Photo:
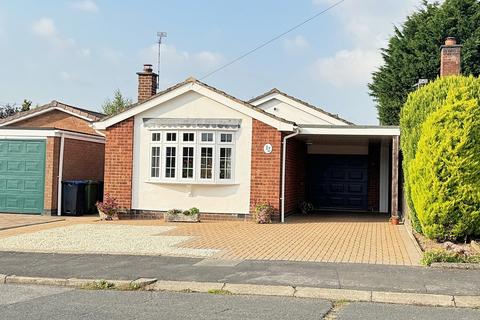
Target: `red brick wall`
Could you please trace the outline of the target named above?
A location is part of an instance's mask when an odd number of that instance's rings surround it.
[[[116,198],[121,207],[127,209],[131,209],[132,189],[133,146],[134,118],[131,117],[106,129],[105,162],[105,169],[104,192]]]
[[[256,204],[264,202],[273,206],[277,215],[279,214],[280,208],[281,182],[281,173],[282,135],[280,131],[255,119],[252,119],[252,144],[251,175],[251,187],[250,204],[252,212]],[[272,144],[273,150],[270,154],[266,154],[263,150],[265,144]]]
[[[70,139],[65,139],[64,144],[63,178],[63,180],[95,180],[104,181],[104,160],[105,144],[92,142]]]
[[[138,102],[142,102],[148,99],[154,95],[156,94],[157,86],[157,75],[151,72],[149,73],[141,72],[143,73],[138,73]]]
[[[56,137],[47,137],[46,148],[45,179],[44,202],[44,211],[46,215],[52,214],[56,214],[57,204],[58,172],[58,162],[60,150],[60,138]]]
[[[380,185],[380,150],[381,146],[379,142],[369,142],[368,168],[368,182],[367,193],[368,199],[367,199],[369,211],[379,211]]]
[[[306,152],[307,154],[306,144],[303,142],[294,138],[287,139],[286,158],[285,194],[285,214],[295,213],[298,208],[299,203],[304,200],[305,196]]]
[[[61,111],[56,110],[52,110],[52,111],[21,121],[14,123],[9,126],[16,127],[28,127],[33,128],[44,127],[61,129],[83,133],[99,135],[90,127],[90,122],[79,118]]]
[[[441,60],[440,75],[443,76],[460,75],[461,71],[461,47],[457,46],[444,46],[441,50]]]

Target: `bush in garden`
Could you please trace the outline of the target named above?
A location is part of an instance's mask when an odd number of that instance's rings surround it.
[[[274,212],[274,208],[269,204],[265,203],[260,203],[255,206],[254,217],[255,221],[260,224],[266,224],[271,223],[271,216],[272,216]]]
[[[438,240],[464,240],[480,235],[480,105],[477,99],[465,98],[460,100],[459,97],[468,97],[469,93],[465,94],[466,88],[455,88],[450,91],[444,106],[433,112],[426,120],[421,129],[415,157],[409,164],[408,183],[410,187],[411,197],[422,231],[427,237]]]
[[[410,211],[410,218],[415,229],[420,232],[421,228],[418,220],[416,211],[412,201],[411,194],[410,174],[409,170],[410,162],[414,159],[417,152],[417,147],[420,137],[422,125],[431,113],[436,111],[445,104],[447,98],[457,100],[480,97],[480,79],[473,77],[452,76],[439,78],[435,81],[427,85],[422,87],[409,95],[407,101],[403,107],[401,113],[400,121],[401,133],[401,145],[403,156],[403,170],[405,177],[405,195]]]

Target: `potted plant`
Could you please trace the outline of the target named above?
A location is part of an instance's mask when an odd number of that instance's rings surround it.
[[[103,202],[97,202],[96,205],[97,209],[98,209],[101,220],[113,220],[117,218],[118,218],[119,205],[118,204],[115,198],[111,196],[107,193],[105,197]]]
[[[200,212],[198,208],[193,207],[188,210],[171,209],[165,213],[164,218],[166,222],[200,222]]]
[[[397,215],[393,215],[392,217],[391,215],[390,221],[392,225],[399,225],[400,221],[400,217]]]
[[[269,204],[265,203],[260,203],[255,206],[254,214],[254,218],[257,223],[262,224],[267,224],[271,223],[271,218],[274,212],[274,208]]]

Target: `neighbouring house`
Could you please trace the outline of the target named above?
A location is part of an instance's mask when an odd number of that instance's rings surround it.
[[[99,120],[103,114],[67,105],[57,101],[53,102],[0,120],[0,212],[15,213],[55,215],[59,214],[62,193],[58,191],[62,181],[69,180],[96,180],[103,181],[105,140],[104,136],[92,128],[92,123]]]
[[[106,134],[105,159],[105,192],[115,197],[131,218],[153,218],[162,216],[162,212],[173,208],[186,209],[197,206],[208,219],[247,219],[257,203],[266,202],[274,207],[277,220],[284,221],[285,216],[296,211],[300,202],[309,201],[319,210],[346,210],[356,212],[389,212],[395,214],[399,211],[399,127],[357,126],[343,119],[275,89],[247,102],[243,101],[193,78],[156,93],[157,76],[149,65],[145,65],[143,71],[138,73],[138,102],[124,112],[105,118],[94,124],[94,128]]]

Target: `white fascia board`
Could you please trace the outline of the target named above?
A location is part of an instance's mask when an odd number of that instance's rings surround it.
[[[182,86],[137,106],[104,121],[95,122],[92,127],[97,130],[103,130],[117,123],[134,116],[149,109],[157,106],[162,103],[170,100],[189,91],[193,91],[231,108],[239,112],[263,122],[281,131],[293,131],[295,125],[284,122],[271,116],[248,107],[236,101],[196,83],[188,83]]]
[[[211,99],[229,107],[230,108],[260,121],[275,128],[280,131],[294,131],[294,124],[282,121],[273,117],[268,114],[255,110],[246,106],[223,95],[197,84],[194,84],[194,91]]]
[[[89,122],[92,122],[94,119],[86,117],[64,109],[63,108],[55,107],[51,107],[38,112],[34,112],[28,115],[11,120],[4,123],[0,124],[0,127],[9,125],[18,122],[26,120],[43,114],[51,111],[56,110],[67,113],[67,114],[80,118]]]
[[[191,90],[192,90],[192,83],[187,83],[182,86],[164,94],[153,99],[140,104],[117,115],[103,121],[98,121],[93,124],[93,128],[97,130],[104,130],[109,127],[113,125],[136,115],[160,104],[174,98]]]
[[[340,135],[353,136],[400,136],[400,129],[396,127],[374,127],[370,128],[366,127],[353,127],[355,126],[341,127],[339,126],[338,128],[332,127],[316,127],[318,128],[310,127],[300,127],[300,134],[315,135],[335,135],[342,136]]]
[[[299,102],[285,96],[279,93],[274,92],[260,99],[251,102],[252,105],[257,106],[274,99],[276,99],[294,107],[303,111],[319,118],[333,125],[343,125],[348,126],[349,124],[341,120],[335,118],[321,111],[305,105]]]
[[[105,137],[97,137],[85,134],[66,131],[53,129],[46,130],[32,129],[0,129],[0,139],[45,139],[49,137],[61,137],[62,135],[66,138],[71,139],[86,141],[100,143],[105,143]]]

